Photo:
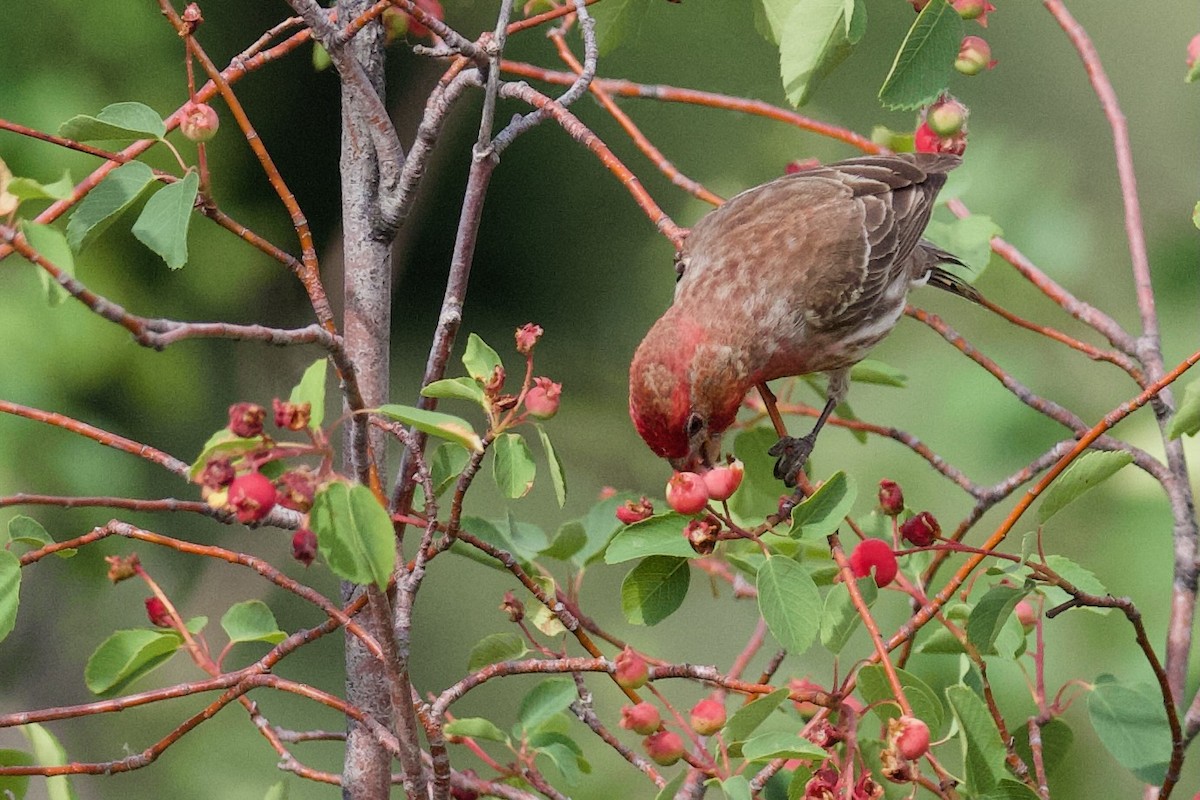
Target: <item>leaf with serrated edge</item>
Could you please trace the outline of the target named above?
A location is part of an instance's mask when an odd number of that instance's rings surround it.
[[[1090,451],[1077,458],[1064,472],[1059,475],[1044,493],[1038,512],[1039,523],[1044,523],[1064,507],[1098,484],[1109,478],[1133,460],[1133,455],[1125,451]]]
[[[189,467],[189,479],[195,481],[200,475],[209,461],[217,457],[235,457],[251,450],[263,446],[261,437],[249,438],[238,437],[227,428],[222,428],[209,437],[196,460]]]
[[[803,566],[791,559],[776,556],[767,559],[759,569],[756,582],[759,610],[773,636],[793,655],[800,655],[810,646],[818,631],[822,601],[816,585]]]
[[[369,488],[357,484],[352,486],[342,481],[335,481],[316,493],[310,515],[311,528],[317,536],[319,551],[325,562],[338,576],[360,584],[374,583],[382,589],[386,588],[394,566],[396,554],[394,533],[390,517]]]
[[[546,455],[552,482],[555,492],[556,499],[560,508],[564,507],[567,495],[567,486],[563,467],[556,451],[553,446],[549,437],[541,425],[536,425],[540,440]]]
[[[76,115],[59,126],[59,136],[83,142],[94,141],[135,141],[145,139],[162,139],[166,133],[166,127],[161,117],[150,107],[138,102],[123,102],[108,105],[95,115]]]
[[[907,34],[879,91],[879,100],[890,109],[915,109],[932,101],[948,84],[963,35],[962,19],[946,0],[931,0],[920,13]]]
[[[851,381],[903,388],[907,383],[907,376],[894,367],[880,361],[867,359],[857,363],[851,368],[850,377]]]
[[[435,381],[424,387],[421,391],[422,396],[441,399],[459,399],[473,402],[481,406],[485,406],[485,395],[482,387],[478,381],[467,377],[458,377]]]
[[[844,518],[850,511],[856,497],[856,486],[854,480],[841,471],[837,471],[819,489],[801,503],[793,508],[791,513],[792,525],[788,535],[794,537],[804,536],[810,538],[824,537],[834,532],[841,524]]]
[[[852,602],[848,587],[841,582],[832,587],[826,596],[820,622],[820,640],[823,646],[833,654],[837,655],[860,624],[862,620]],[[857,581],[858,588],[868,608],[872,605],[877,597],[878,590],[873,579],[868,576]]]
[[[179,269],[186,264],[188,257],[187,238],[199,184],[199,175],[190,170],[181,180],[163,187],[151,196],[132,228],[133,236],[161,257],[170,269]]]
[[[54,543],[53,539],[41,524],[32,518],[20,514],[8,522],[8,536],[11,541],[29,545],[35,548],[40,548]],[[66,548],[54,552],[59,558],[70,558],[76,554],[77,550],[73,548]]]
[[[478,642],[471,650],[468,661],[468,672],[475,672],[491,664],[516,659],[526,654],[528,649],[519,635],[508,632],[502,632],[488,635]]]
[[[821,79],[849,55],[852,45],[847,35],[848,26],[846,21],[844,0],[801,0],[792,9],[783,27],[780,37],[780,68],[783,85],[789,101],[795,106],[800,106],[808,101]]]
[[[740,708],[731,715],[723,729],[723,734],[728,742],[740,742],[746,740],[789,696],[790,692],[786,687],[761,696]]]
[[[504,496],[510,499],[518,499],[525,496],[532,488],[536,474],[536,465],[528,445],[520,434],[504,433],[496,437],[492,445],[494,460],[494,473],[496,485]]]
[[[183,640],[178,634],[171,630],[132,629],[115,631],[91,654],[85,667],[85,683],[90,691],[98,695],[115,694],[138,678],[148,673],[166,661],[181,647]]]
[[[325,400],[326,378],[328,367],[328,358],[322,358],[317,360],[306,369],[298,383],[292,389],[289,396],[289,402],[296,404],[308,403],[310,407],[310,416],[309,429],[314,430],[319,429],[323,423],[325,412]]]
[[[491,721],[481,718],[459,718],[444,724],[444,734],[451,736],[457,736],[494,741],[502,743],[508,741],[508,737]]]
[[[1158,785],[1163,780],[1170,757],[1171,746],[1168,722],[1161,692],[1158,688],[1149,684],[1128,684],[1115,681],[1109,676],[1103,676],[1096,681],[1087,703],[1089,717],[1098,737],[1112,756],[1144,782]]]
[[[240,642],[263,641],[274,645],[286,638],[287,634],[279,628],[273,613],[265,603],[259,600],[249,600],[232,605],[223,616],[220,623],[231,642]]]
[[[64,172],[64,176],[54,183],[46,184],[40,183],[32,179],[19,177],[12,179],[7,186],[7,192],[18,197],[20,201],[34,200],[67,200],[73,192],[74,184],[70,177],[69,172]]]
[[[915,715],[927,724],[931,732],[936,735],[943,725],[945,714],[944,707],[931,687],[917,676],[897,667],[895,672]],[[883,666],[873,665],[862,668],[859,673],[859,691],[878,717],[883,721],[898,717],[901,713],[895,703],[887,701],[894,699],[894,693]]]
[[[612,564],[653,555],[662,555],[689,558],[697,555],[682,533],[689,518],[673,513],[657,515],[621,529],[609,543],[604,556],[605,563]],[[614,527],[619,523],[613,518]]]
[[[526,730],[533,730],[552,717],[568,708],[577,697],[577,690],[573,681],[567,678],[549,678],[536,685],[521,701],[518,712],[518,722]]]
[[[462,361],[469,374],[473,379],[486,383],[490,380],[496,367],[502,365],[502,361],[496,351],[488,345],[476,333],[470,333],[468,339]]]
[[[1170,439],[1176,439],[1182,435],[1193,436],[1200,430],[1200,380],[1194,380],[1185,388],[1177,409],[1168,426],[1167,434]],[[1196,208],[1200,209],[1200,203]]]
[[[154,179],[152,170],[142,162],[133,161],[116,168],[81,201],[72,214],[67,226],[67,239],[74,252],[81,251],[113,223],[120,214],[130,207],[142,192]]]
[[[1018,603],[1024,598],[1028,591],[1009,586],[1000,585],[992,588],[976,603],[970,614],[966,628],[968,639],[983,655],[996,654],[996,639]]]
[[[20,562],[16,555],[6,549],[0,549],[0,642],[14,629],[19,603],[19,594],[21,578],[21,569]]]
[[[829,755],[824,749],[802,738],[794,732],[767,732],[745,741],[742,747],[742,756],[748,761],[759,761],[780,758],[810,758],[823,759]]]
[[[947,687],[945,694],[958,724],[965,748],[964,768],[968,784],[977,792],[991,791],[1006,773],[1005,762],[1005,749],[994,720],[980,697],[971,689],[963,685]]]
[[[645,18],[651,4],[642,0],[607,0],[606,2],[589,7],[589,12],[596,21],[596,38],[599,54],[605,56],[634,36]]]
[[[65,236],[57,228],[32,222],[28,220],[22,220],[20,224],[21,231],[29,244],[42,258],[67,276],[75,276],[75,267],[73,254]],[[70,294],[50,272],[38,266],[36,271],[51,306],[60,305]]]
[[[404,405],[388,404],[374,410],[378,413],[409,425],[428,434],[455,442],[475,452],[483,452],[482,441],[469,423],[458,417],[440,412],[426,410]]]
[[[429,459],[431,478],[435,494],[440,495],[455,482],[468,463],[470,455],[466,448],[452,442],[444,442],[437,447]]]
[[[653,626],[667,618],[679,608],[686,597],[690,581],[690,567],[687,559],[667,556],[652,556],[645,559],[628,573],[621,586],[621,604],[625,618],[632,624]]]

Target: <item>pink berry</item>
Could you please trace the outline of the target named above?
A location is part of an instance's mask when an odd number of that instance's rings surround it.
[[[887,543],[880,539],[868,538],[858,543],[848,560],[853,574],[856,578],[866,577],[874,569],[874,578],[877,586],[881,588],[891,583],[898,571],[898,565],[896,557]]]
[[[918,547],[926,547],[933,543],[941,533],[940,527],[935,517],[929,511],[924,511],[905,521],[900,527],[900,532],[905,540]]]
[[[700,475],[690,472],[675,472],[669,481],[666,488],[666,499],[671,508],[681,514],[696,514],[705,508],[709,499],[708,491],[704,480]]]
[[[905,506],[903,494],[900,486],[892,480],[882,479],[879,485],[878,500],[881,510],[888,516],[896,516],[903,512]]]
[[[977,36],[968,36],[963,39],[958,56],[954,64],[955,69],[964,75],[973,76],[983,71],[993,69],[997,62],[991,58],[991,48],[985,40]]]
[[[536,377],[534,381],[534,385],[525,395],[525,407],[530,416],[540,419],[547,419],[554,416],[557,412],[559,407],[562,385],[544,377]]]
[[[716,696],[710,696],[701,700],[691,709],[689,717],[691,727],[698,735],[705,736],[714,734],[724,726],[726,721],[726,711],[723,703]]]
[[[244,438],[251,438],[261,435],[263,431],[263,423],[266,413],[263,407],[253,403],[241,402],[229,406],[229,428],[236,436]]]
[[[739,487],[744,477],[744,465],[740,460],[735,460],[726,466],[717,466],[702,474],[704,484],[710,499],[720,501],[728,499]]]
[[[1200,34],[1196,34],[1190,41],[1187,47],[1186,65],[1190,68],[1194,66],[1200,58]]]
[[[1021,600],[1015,607],[1015,613],[1020,623],[1025,631],[1033,629],[1037,622],[1038,618],[1038,613],[1032,604],[1025,600]]]
[[[309,528],[301,528],[295,532],[292,541],[292,557],[306,566],[310,566],[316,558],[318,544],[316,535]]]
[[[616,657],[614,675],[618,685],[627,689],[636,689],[645,685],[649,677],[649,667],[644,658],[627,645],[621,653]]]
[[[952,5],[963,20],[977,20],[982,27],[987,27],[987,15],[997,9],[994,5],[986,0],[953,0]]]
[[[190,101],[184,105],[180,120],[179,127],[184,136],[193,142],[204,142],[212,139],[216,134],[219,127],[219,119],[214,109],[207,104]]]
[[[906,759],[912,761],[922,757],[928,752],[930,743],[930,733],[927,725],[920,719],[910,716],[902,716],[890,723],[893,739],[897,751]]]
[[[942,138],[948,138],[964,132],[969,112],[966,106],[953,97],[944,96],[930,106],[926,115],[926,121],[932,131]]]
[[[523,355],[529,355],[544,332],[541,326],[531,323],[527,323],[515,331],[516,350]]]
[[[941,137],[932,129],[927,121],[922,121],[914,133],[914,148],[917,152],[938,153],[948,153],[961,156],[965,151],[967,142],[965,134],[961,132],[951,137]]]
[[[615,514],[618,520],[626,526],[646,519],[653,515],[653,505],[649,499],[644,496],[637,500],[629,500],[617,508]]]
[[[684,743],[680,736],[673,732],[664,730],[650,735],[643,741],[643,745],[649,757],[661,766],[669,766],[677,762],[682,756],[684,752]]]
[[[619,723],[620,727],[642,735],[653,734],[661,726],[661,719],[658,709],[652,704],[644,701],[633,705],[627,705],[621,708],[621,719]]]
[[[150,622],[156,626],[169,628],[172,627],[172,622],[171,617],[164,602],[158,596],[151,596],[144,599],[145,608]]]
[[[227,504],[233,507],[239,522],[246,523],[258,521],[265,517],[276,504],[276,489],[270,479],[258,472],[250,472],[236,477],[229,486]]]

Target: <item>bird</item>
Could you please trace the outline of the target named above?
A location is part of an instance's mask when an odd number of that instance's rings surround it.
[[[800,170],[741,192],[700,219],[688,233],[675,257],[677,280],[673,302],[646,334],[631,361],[629,410],[636,429],[650,449],[680,471],[705,471],[719,460],[721,438],[732,423],[748,390],[777,378],[820,373],[828,375],[826,402],[812,430],[803,437],[783,436],[768,452],[778,457],[774,472],[788,486],[794,486],[824,423],[847,393],[850,369],[894,328],[905,308],[910,288],[927,284],[978,302],[979,292],[941,265],[965,263],[922,237],[939,191],[961,159],[951,154],[911,153],[864,156]]]

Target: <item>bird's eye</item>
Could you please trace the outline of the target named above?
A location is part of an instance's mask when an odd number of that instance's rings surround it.
[[[687,434],[689,438],[694,438],[704,429],[704,420],[698,413],[691,413],[687,420]]]
[[[674,266],[677,282],[681,279],[688,265],[688,259],[678,252],[675,257]]]

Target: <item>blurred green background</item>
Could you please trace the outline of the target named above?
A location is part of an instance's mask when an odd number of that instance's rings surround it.
[[[668,470],[641,444],[626,416],[627,365],[635,345],[672,296],[671,248],[592,156],[547,123],[507,151],[489,192],[462,330],[480,333],[515,365],[511,330],[531,319],[546,327],[536,369],[565,385],[562,411],[548,426],[566,466],[571,496],[561,512],[545,477],[511,511],[551,532],[587,511],[604,485],[659,496]],[[970,148],[955,183],[971,210],[991,215],[1011,240],[1055,279],[1134,330],[1138,329],[1109,130],[1069,42],[1039,4],[1001,0],[985,35],[1000,66],[979,78],[955,78],[951,90],[972,108]],[[48,309],[33,269],[12,257],[0,266],[0,397],[83,420],[191,460],[236,399],[263,402],[287,392],[317,351],[195,341],[151,353],[74,302]],[[1074,3],[1076,14],[1092,35],[1129,119],[1168,365],[1197,347],[1197,238],[1189,214],[1198,196],[1197,89],[1183,84],[1185,47],[1197,24],[1194,4],[1169,1],[1133,12],[1127,4]],[[45,0],[8,13],[0,31],[0,117],[44,130],[113,102],[137,99],[167,114],[185,99],[181,43],[150,2]],[[910,431],[982,484],[998,481],[1065,436],[927,329],[907,319],[874,355],[910,376],[909,389],[857,385],[850,398],[861,418]],[[284,270],[204,219],[195,219],[188,268],[172,273],[118,224],[78,259],[83,282],[140,315],[295,326],[311,322],[302,291]],[[25,571],[18,627],[0,648],[0,711],[88,702],[81,671],[88,654],[111,630],[144,624],[141,589],[106,582],[102,556],[132,549],[115,540]],[[746,4],[729,0],[689,0],[679,6],[655,1],[637,34],[600,62],[600,74],[745,96],[783,105],[776,50],[757,34]],[[238,83],[239,96],[314,227],[331,294],[338,294],[337,78],[313,71],[308,46]],[[1055,519],[1046,531],[1046,550],[1074,557],[1140,606],[1155,644],[1163,642],[1172,572],[1169,510],[1157,484],[1132,468]],[[469,96],[450,119],[396,254],[394,400],[413,402],[446,276],[479,103]],[[763,119],[698,107],[628,100],[621,104],[680,169],[724,196],[776,176],[791,159],[853,156],[848,147]],[[279,776],[272,751],[233,706],[170,749],[154,766],[123,776],[74,780],[80,798],[259,798]],[[45,425],[0,416],[0,496],[21,492],[195,498],[195,490],[141,461]],[[935,311],[1027,386],[1092,422],[1136,390],[1123,374],[935,292],[921,291],[913,301]],[[438,691],[464,675],[468,651],[480,637],[508,626],[497,606],[511,578],[472,562],[445,556],[435,562],[416,609],[414,680],[420,691]],[[624,624],[617,589],[626,569],[601,566],[588,572],[584,610],[636,645],[664,658],[727,667],[753,628],[754,606],[710,590],[698,572],[683,611],[651,630]],[[867,133],[875,124],[911,129],[912,114],[882,111],[874,97],[913,13],[905,0],[870,0],[867,37],[818,92],[805,113]],[[901,480],[910,503],[951,525],[969,510],[968,499],[905,448],[884,439],[860,445],[845,431],[829,430],[815,452],[816,475],[843,468],[857,479],[864,514],[880,477]],[[138,546],[140,558],[187,615],[208,614],[212,630],[230,602],[261,596],[288,631],[318,623],[320,615],[237,568]],[[1048,684],[1110,672],[1130,680],[1151,677],[1122,619],[1070,613],[1048,624]],[[210,148],[216,199],[235,218],[295,253],[290,224],[222,105],[223,130]],[[143,749],[204,703],[203,697],[50,726],[75,759],[101,761]],[[284,532],[230,528],[185,516],[122,514],[124,519],[165,534],[261,554],[332,595],[337,581],[320,563],[307,571],[290,561]],[[1071,758],[1052,783],[1061,798],[1135,797],[1139,784],[1102,752],[1079,702],[1068,715],[1077,735]],[[220,65],[289,13],[285,4],[209,0],[200,38]],[[655,172],[596,104],[584,98],[574,110],[624,158],[677,223],[691,225],[706,209]],[[394,46],[389,67],[389,98],[406,144],[440,68]],[[52,182],[66,169],[79,181],[97,161],[0,131],[0,154],[15,174]],[[1101,343],[998,262],[977,283],[988,296],[1023,315]],[[341,691],[341,636],[330,636],[285,661],[278,672]],[[592,747],[595,771],[574,797],[653,796],[623,761]],[[474,691],[454,710],[507,723],[532,679],[513,679]],[[272,721],[294,729],[342,727],[324,708],[263,692],[255,696]],[[20,512],[38,517],[57,539],[77,536],[115,514],[24,507],[0,510],[0,524]],[[1019,670],[1001,662],[993,670],[1009,720],[1024,719],[1032,709]],[[446,21],[470,36],[494,24],[495,4],[447,0]],[[507,56],[558,69],[552,45],[536,30],[512,38]],[[1151,415],[1143,409],[1115,432],[1156,455],[1162,451]],[[780,676],[829,675],[829,657],[818,649],[785,662]],[[503,517],[503,503],[485,475],[473,492],[470,513]],[[180,655],[134,689],[201,677]],[[339,769],[338,745],[296,745],[296,754],[317,768]],[[590,680],[601,716],[614,721],[620,698],[605,681]],[[293,798],[334,798],[337,790],[288,778]],[[955,662],[927,657],[917,671],[952,681]],[[885,630],[906,613],[899,600],[878,605]],[[700,695],[693,687],[670,685],[667,694],[686,707]],[[1200,769],[1189,765],[1179,796],[1197,791]],[[261,651],[241,644],[229,663],[247,663]],[[25,745],[18,733],[0,730],[0,748]],[[1002,518],[1002,508],[986,516],[972,542]],[[524,109],[506,103],[499,120]],[[845,652],[867,652],[860,637]],[[172,168],[161,151],[149,162]]]

